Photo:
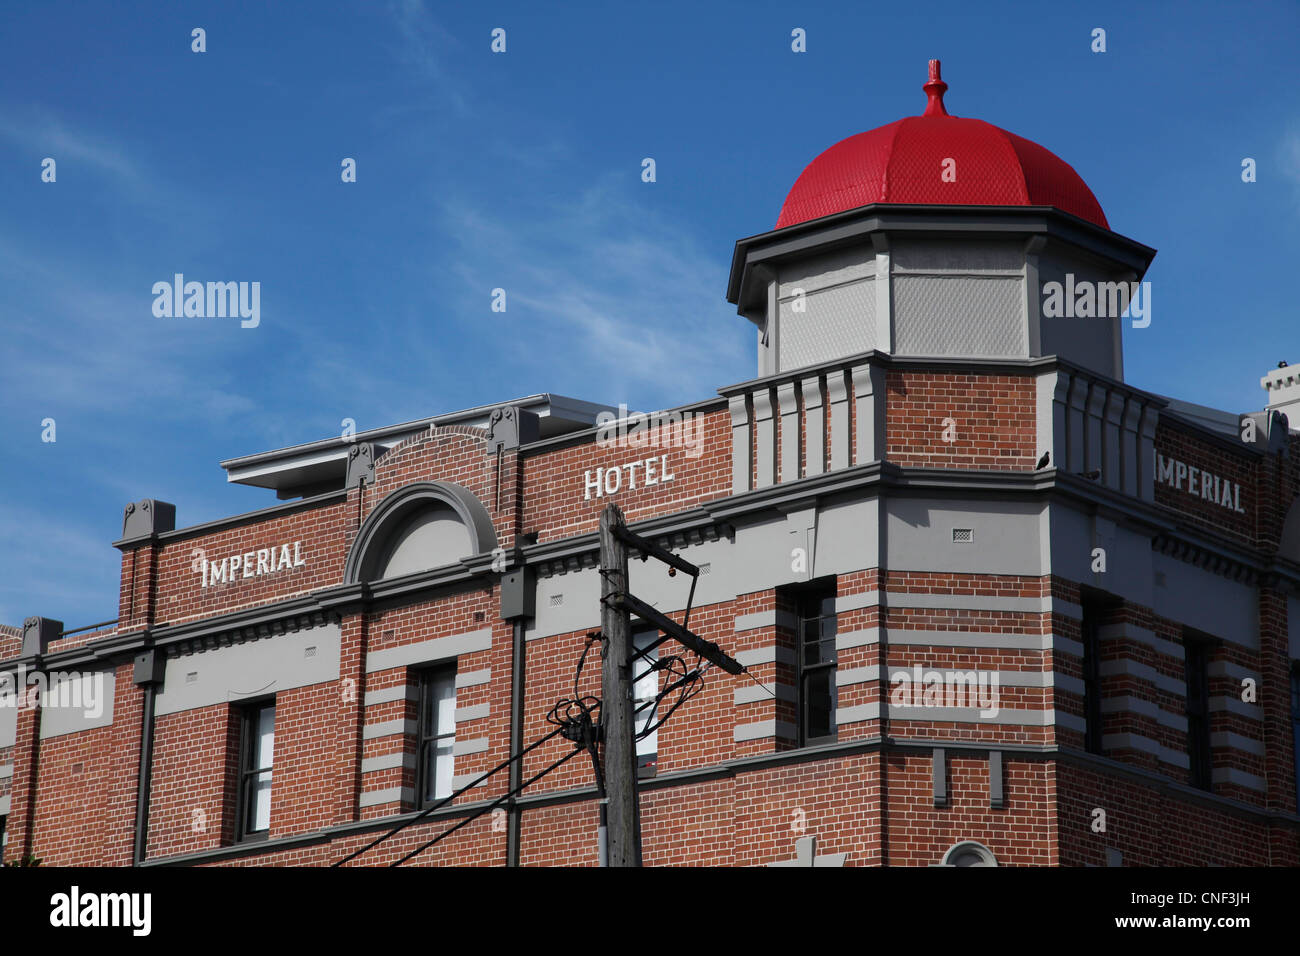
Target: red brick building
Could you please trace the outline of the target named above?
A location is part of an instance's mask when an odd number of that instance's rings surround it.
[[[936,68],[925,114],[848,138],[813,160],[790,192],[775,230],[737,242],[727,296],[757,329],[758,377],[650,419],[548,394],[223,462],[230,480],[275,490],[280,502],[262,510],[184,528],[169,504],[145,498],[124,514],[118,621],[75,633],[49,617],[0,631],[0,804],[6,859],[81,865],[332,864],[475,779],[551,729],[545,715],[572,690],[586,635],[600,623],[596,528],[602,507],[617,502],[634,529],[702,568],[689,626],[746,665],[748,677],[708,671],[702,690],[640,744],[643,852],[647,865],[1300,865],[1295,726],[1300,648],[1300,439],[1283,412],[1300,404],[1300,377],[1283,367],[1265,378],[1267,410],[1239,416],[1153,394],[1123,380],[1122,329],[1150,322],[1150,291],[1140,284],[1155,251],[1110,230],[1098,201],[1071,167],[1041,147],[980,121],[948,116]],[[411,862],[430,865],[595,864],[597,815],[590,762],[575,758]],[[388,864],[506,791],[503,771],[353,862]],[[632,562],[633,591],[680,621],[690,585],[653,562]],[[556,737],[522,760],[525,780],[572,749]],[[599,665],[585,669],[579,692],[599,694]],[[637,684],[637,699],[654,698],[662,672]]]

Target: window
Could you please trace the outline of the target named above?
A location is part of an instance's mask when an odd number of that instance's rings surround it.
[[[265,838],[269,830],[271,803],[272,769],[274,749],[275,706],[273,700],[248,706],[243,710],[241,735],[237,833],[240,839]]]
[[[1210,644],[1206,641],[1185,635],[1186,714],[1188,722],[1189,779],[1192,786],[1207,790],[1211,789],[1211,757],[1209,717],[1208,667]]]
[[[1085,750],[1090,753],[1099,754],[1103,752],[1102,737],[1101,687],[1100,672],[1100,639],[1099,634],[1101,610],[1097,603],[1085,598],[1082,607],[1083,680],[1084,690]]]
[[[800,746],[831,742],[836,739],[837,686],[835,682],[837,621],[835,607],[835,583],[833,579],[813,587],[794,591],[798,622],[796,632],[796,659],[798,742]]]
[[[1300,796],[1300,662],[1293,663],[1290,677],[1294,764],[1294,769],[1296,780],[1296,791]],[[3,823],[3,818],[0,818],[0,827]]]
[[[643,653],[653,661],[658,661],[658,649],[652,647],[659,639],[659,631],[651,629],[635,631],[632,636],[633,654],[631,670],[634,682],[633,693],[633,721],[636,734],[639,738],[643,730],[659,719],[658,709],[653,705],[659,693],[659,671],[651,669],[651,664],[643,657],[638,655]],[[657,765],[657,729],[636,742],[637,771],[639,777],[654,776]]]
[[[418,808],[427,807],[451,795],[454,760],[455,714],[456,700],[454,667],[424,671],[420,677],[420,696],[418,726],[416,794]]]

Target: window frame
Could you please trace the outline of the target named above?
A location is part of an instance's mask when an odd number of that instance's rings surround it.
[[[276,701],[274,697],[270,697],[242,703],[239,708],[240,730],[240,741],[236,783],[236,815],[235,836],[236,842],[254,842],[268,839],[271,827],[269,802],[274,784],[274,755],[276,728]],[[268,809],[268,822],[265,830],[250,830],[251,802],[254,792],[251,783],[263,773],[270,774],[270,784],[267,791]],[[264,767],[251,767],[260,716],[268,708],[271,712],[272,758],[270,764]]]
[[[1100,639],[1101,617],[1104,607],[1100,602],[1084,596],[1081,605],[1081,633],[1083,652],[1081,665],[1084,685],[1083,704],[1085,726],[1084,733],[1084,749],[1087,753],[1104,754],[1103,737],[1103,715],[1101,707]]]
[[[637,675],[650,666],[642,654],[652,657],[657,662],[659,658],[659,647],[667,640],[658,629],[637,619],[632,625],[630,637],[631,656],[629,678],[632,684],[632,719],[635,737],[639,733],[642,722],[649,723],[660,718],[657,706],[645,715],[639,715],[636,708],[645,701],[656,698],[661,690],[660,671],[656,670],[647,675],[647,680],[652,676],[655,682],[655,695],[643,699],[637,697]],[[640,739],[634,739],[635,760],[638,779],[654,777],[657,773],[658,755],[658,728],[655,732],[655,750],[651,753],[642,753],[640,749],[644,741]],[[637,639],[643,636],[648,636],[648,647],[637,650]]]
[[[1297,798],[1300,802],[1300,661],[1292,661],[1290,671],[1291,709],[1291,717],[1293,740],[1293,769]]]
[[[829,577],[790,588],[786,594],[794,604],[796,622],[794,640],[795,664],[795,693],[796,743],[799,748],[830,744],[838,741],[837,701],[837,686],[834,679],[838,666],[838,653],[834,642],[838,633],[838,599],[837,578]],[[831,673],[829,698],[830,725],[829,734],[814,736],[810,734],[809,708],[811,699],[808,689],[811,678],[826,672]],[[828,619],[832,624],[832,632],[829,636],[830,646],[829,660],[820,660],[811,666],[804,659],[806,625],[816,622],[819,630]],[[826,635],[820,634],[816,643],[822,644],[829,639]],[[807,609],[815,604],[817,613],[809,615]],[[829,599],[832,609],[827,614],[824,604]]]
[[[416,674],[418,682],[415,745],[416,750],[414,798],[415,809],[423,810],[445,800],[454,792],[454,747],[456,735],[455,711],[457,694],[456,680],[457,672],[456,660],[452,659],[421,668]],[[437,742],[450,738],[453,758],[452,773],[448,781],[448,793],[440,795],[436,793]],[[436,722],[438,700],[433,693],[439,679],[450,679],[452,694],[452,716],[450,730],[445,732]],[[435,774],[435,794],[431,797],[427,794],[426,780],[431,767]],[[426,733],[431,710],[435,724],[433,733]],[[434,744],[434,755],[431,763],[427,744]]]
[[[1211,742],[1211,723],[1209,681],[1210,656],[1214,642],[1212,638],[1185,631],[1183,636],[1184,656],[1184,676],[1186,684],[1185,713],[1188,725],[1187,734],[1187,752],[1189,759],[1189,784],[1198,789],[1212,793],[1213,769],[1213,752]]]

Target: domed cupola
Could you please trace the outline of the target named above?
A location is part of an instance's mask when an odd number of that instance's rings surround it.
[[[770,376],[874,350],[898,356],[1025,360],[1053,354],[1122,381],[1122,309],[1060,310],[1043,293],[1059,285],[1064,296],[1088,288],[1114,306],[1119,292],[1140,281],[1156,251],[1113,232],[1096,196],[1070,165],[1045,148],[984,121],[948,114],[939,60],[931,60],[924,90],[928,98],[924,112],[847,138],[826,149],[804,168],[786,197],[775,230],[737,242],[727,296],[758,328],[758,374]]]
[[[1092,191],[1070,165],[1041,146],[981,120],[951,116],[942,101],[948,85],[940,79],[940,61],[931,60],[929,80],[923,87],[929,98],[924,113],[846,138],[823,152],[806,167],[789,192],[777,223],[778,229],[874,203],[1018,206],[1051,206],[1107,229],[1108,223]]]

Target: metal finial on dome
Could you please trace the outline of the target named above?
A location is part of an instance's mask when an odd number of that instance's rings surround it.
[[[941,62],[937,59],[932,59],[928,61],[929,73],[929,79],[922,87],[929,98],[923,116],[949,116],[943,102],[943,96],[949,86],[941,79],[940,72]]]

